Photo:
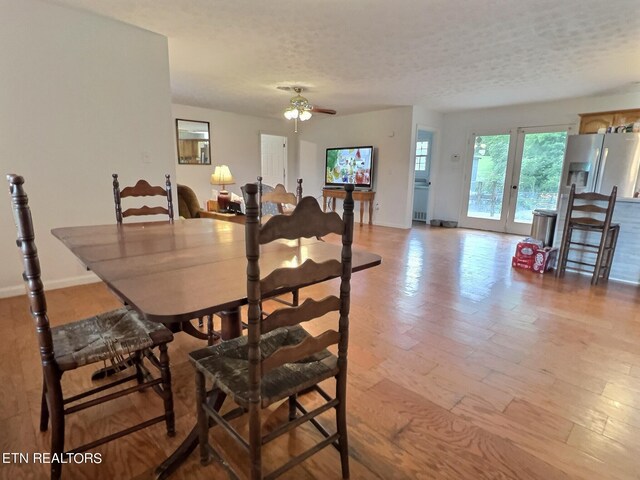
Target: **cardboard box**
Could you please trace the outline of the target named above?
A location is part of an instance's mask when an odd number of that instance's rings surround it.
[[[554,268],[557,259],[558,249],[549,247],[543,248],[539,243],[530,241],[530,239],[525,239],[525,241],[519,242],[516,247],[516,252],[512,259],[512,267],[530,270],[541,274]]]

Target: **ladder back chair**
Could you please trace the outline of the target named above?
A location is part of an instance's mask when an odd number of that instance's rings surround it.
[[[113,191],[117,224],[122,224],[124,218],[131,216],[142,216],[162,214],[169,216],[169,222],[173,222],[174,216],[170,174],[165,174],[165,187],[150,185],[146,180],[140,179],[134,186],[130,186],[120,189],[118,174],[112,174],[113,182]],[[121,203],[121,198],[132,197],[147,197],[149,196],[163,196],[167,198],[167,207],[160,206],[150,207],[146,205],[136,208],[129,208],[123,211]]]
[[[273,479],[330,444],[339,450],[343,478],[349,478],[349,469],[346,412],[346,385],[353,227],[353,185],[347,185],[343,219],[336,213],[323,213],[314,197],[304,197],[290,216],[275,216],[262,226],[258,221],[257,184],[246,185],[249,198],[247,207],[246,232],[248,319],[248,335],[191,353],[190,358],[196,369],[197,406],[200,441],[201,462],[206,465],[211,454],[221,460],[218,450],[208,444],[209,419],[226,431],[250,455],[250,479]],[[263,278],[260,269],[260,246],[279,239],[290,240],[323,236],[329,233],[342,235],[341,261],[334,259],[319,263],[309,259],[298,266],[277,268]],[[325,438],[313,447],[267,474],[263,473],[262,448],[268,443],[307,421],[311,422]],[[341,278],[338,296],[330,295],[319,300],[308,298],[299,306],[281,308],[266,316],[261,313],[261,300],[275,291],[307,283],[314,283],[337,277]],[[263,434],[261,410],[286,398],[289,403],[289,421]],[[315,337],[308,333],[300,324],[332,313],[337,318],[338,330],[330,329]],[[320,406],[308,410],[297,398],[297,393],[315,390],[325,402]],[[234,429],[229,420],[248,412],[249,437],[247,441]],[[331,409],[336,411],[336,433],[330,434],[315,417]],[[221,415],[211,405],[220,405],[220,397],[229,396],[239,407]],[[332,377],[336,379],[336,394],[334,399],[317,384]],[[329,352],[326,347],[338,344],[337,356]]]
[[[173,334],[161,324],[147,321],[134,310],[124,307],[88,318],[54,327],[50,326],[32,220],[27,195],[23,189],[24,179],[17,175],[8,175],[14,218],[17,230],[17,244],[21,252],[24,270],[23,277],[26,284],[30,310],[35,324],[43,375],[43,386],[40,421],[40,430],[45,432],[51,422],[51,453],[60,458],[63,453],[79,453],[160,422],[165,422],[168,435],[173,437],[175,429],[168,350],[167,344],[173,340]],[[163,399],[164,413],[138,424],[65,452],[65,416],[150,387]],[[135,366],[135,373],[70,397],[64,397],[61,381],[64,373],[86,365],[108,361],[114,365],[124,363],[128,357]],[[136,385],[105,395],[93,397],[99,393],[129,382],[136,382]],[[51,465],[51,479],[60,479],[62,464],[55,460]],[[154,379],[143,361],[144,357],[159,370],[160,376]],[[154,347],[159,347],[159,359],[150,351]],[[91,400],[79,401],[91,396]]]
[[[132,187],[126,187],[120,190],[118,175],[113,173],[113,191],[117,224],[122,224],[124,218],[131,216],[143,216],[161,214],[168,215],[169,221],[173,223],[174,217],[171,183],[169,174],[165,174],[165,187],[157,186],[152,186],[145,180],[141,179]],[[199,332],[192,324],[185,322],[168,326],[174,332],[183,331],[196,338],[206,340],[210,346],[220,339],[220,333],[213,328],[213,317],[209,315],[197,319],[199,328],[203,328],[205,318],[207,322],[207,333]],[[163,196],[167,198],[167,207],[160,206],[152,207],[145,205],[138,208],[129,208],[123,211],[120,199],[128,197],[147,197],[149,196]],[[179,198],[181,193],[187,193],[187,189],[197,204],[197,199],[192,190],[179,184],[178,189]],[[98,379],[110,374],[113,369],[105,369],[92,377]]]
[[[270,203],[277,205],[278,214],[290,214],[292,210],[288,209],[287,206],[290,205],[295,206],[302,198],[302,184],[303,180],[301,178],[297,179],[296,195],[291,192],[287,192],[283,184],[277,184],[272,191],[267,192],[263,191],[262,177],[258,177],[259,196],[258,199],[260,211],[260,219],[262,216],[262,212],[263,204]]]
[[[563,276],[568,264],[576,265],[576,270],[583,271],[585,267],[593,267],[591,284],[597,284],[600,278],[608,279],[610,273],[620,228],[619,224],[611,223],[617,195],[617,186],[613,187],[611,194],[607,195],[593,192],[575,193],[575,184],[572,184],[569,195],[556,277]],[[585,260],[592,259],[595,255],[595,262],[591,263]],[[574,252],[574,257],[570,259],[570,253]],[[578,236],[574,239],[576,232]]]

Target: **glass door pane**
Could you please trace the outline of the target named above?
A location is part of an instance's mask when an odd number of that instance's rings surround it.
[[[467,209],[467,217],[471,217],[492,220],[500,220],[502,215],[503,198],[509,148],[510,134],[484,135],[475,137],[472,168]]]
[[[523,136],[522,153],[519,176],[515,209],[514,222],[531,224],[533,219],[532,210],[537,209],[549,209],[553,210],[556,208],[567,137],[567,131],[558,131],[556,132],[532,133],[521,133]]]

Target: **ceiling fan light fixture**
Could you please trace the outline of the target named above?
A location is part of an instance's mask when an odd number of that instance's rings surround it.
[[[284,113],[284,117],[289,120],[295,119],[298,118],[299,114],[298,109],[294,107],[289,107],[291,108],[286,109]]]
[[[299,118],[301,121],[305,121],[311,118],[312,116],[311,112],[307,110],[304,110],[299,113]]]

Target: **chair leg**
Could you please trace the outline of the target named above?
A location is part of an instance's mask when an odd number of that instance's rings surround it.
[[[51,421],[51,450],[52,458],[55,453],[57,458],[61,458],[64,451],[65,423],[64,414],[64,407],[60,379],[47,388],[47,395],[50,409]],[[51,462],[51,480],[60,480],[62,471],[62,463],[58,462]]]
[[[606,244],[609,239],[609,230],[602,232],[599,246],[591,282],[592,285],[597,285],[599,281],[601,274],[602,267],[604,263],[604,260]]]
[[[291,421],[295,420],[296,416],[297,409],[296,404],[297,395],[296,394],[289,396],[289,420]]]
[[[619,227],[612,229],[612,238],[610,247],[608,252],[607,265],[606,273],[604,278],[608,281],[610,273],[614,255],[618,238],[619,232]]]
[[[137,382],[139,385],[143,383],[144,383],[144,371],[143,373],[141,366],[142,358],[142,354],[139,350],[138,352],[136,352],[133,358],[134,363],[136,372],[136,378]]]
[[[336,407],[336,415],[337,431],[339,435],[339,446],[341,463],[342,475],[343,479],[349,479],[350,474],[349,469],[349,454],[347,428],[346,417],[346,375],[343,373],[337,377],[336,391],[337,389],[336,395],[339,400],[339,403]]]
[[[42,396],[41,405],[40,427],[40,431],[43,432],[47,431],[48,427],[49,417],[49,411],[47,401],[47,393],[46,382],[43,378]]]
[[[162,381],[162,395],[165,411],[165,422],[168,436],[173,437],[175,434],[175,417],[173,409],[173,399],[171,385],[171,379],[170,364],[167,343],[159,344],[160,355],[159,358],[160,366],[160,370]]]
[[[207,465],[210,459],[209,452],[208,436],[209,424],[209,419],[203,407],[207,400],[206,397],[206,381],[203,373],[199,371],[196,371],[196,404],[200,454],[200,461],[202,465]]]
[[[260,404],[249,404],[249,440],[250,448],[249,452],[250,460],[250,480],[262,480],[262,460],[261,441],[262,437],[261,428],[261,423]]]
[[[214,330],[213,319],[213,315],[208,315],[206,316],[207,320],[207,343],[209,346],[213,345],[216,338],[216,336]]]

